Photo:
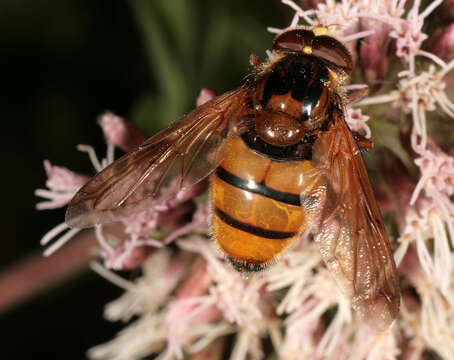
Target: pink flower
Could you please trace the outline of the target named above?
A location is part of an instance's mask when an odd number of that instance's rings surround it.
[[[39,202],[36,206],[37,210],[53,209],[65,206],[72,198],[78,189],[88,181],[89,176],[85,175],[77,174],[64,167],[54,166],[46,159],[44,162],[44,167],[48,178],[46,184],[49,190],[39,189],[35,191],[35,195],[50,200],[48,201]]]
[[[413,247],[407,254],[401,266],[401,270],[415,288],[419,297],[420,308],[413,305],[413,309],[409,307],[403,307],[402,312],[402,326],[406,335],[410,340],[410,346],[414,348],[417,353],[422,353],[423,349],[430,349],[434,351],[444,359],[450,359],[454,351],[454,342],[447,340],[453,338],[454,334],[454,328],[451,326],[454,319],[452,308],[454,304],[454,291],[452,287],[444,291],[440,290],[432,277],[428,276],[421,268],[418,263],[418,257]]]
[[[153,250],[153,248],[158,248],[162,246],[159,241],[152,239],[139,239],[136,237],[130,237],[132,238],[121,241],[118,245],[114,246],[103,247],[104,244],[100,244],[102,250],[100,254],[104,259],[104,266],[107,268],[117,270],[128,270],[137,268],[141,266],[148,256]],[[99,234],[98,239],[99,241]]]
[[[193,331],[198,327],[218,321],[222,319],[222,314],[210,300],[206,295],[208,290],[212,283],[212,279],[206,270],[206,262],[200,261],[194,264],[192,275],[179,289],[175,299],[170,304],[166,316],[166,323],[168,344],[165,353],[165,358],[170,358],[174,355],[180,360],[183,356],[183,348],[190,340],[194,335]]]
[[[186,234],[201,225],[206,224],[207,214],[204,219],[200,218],[201,212],[196,213],[193,224],[187,222],[188,215],[195,207],[192,199],[205,192],[209,183],[205,180],[179,192],[175,197],[171,197],[163,202],[123,220],[125,237],[117,229],[115,234],[105,235],[103,226],[97,226],[96,235],[101,249],[100,254],[104,259],[105,266],[114,269],[129,269],[137,267],[144,261],[153,248],[160,247],[165,243],[155,239],[151,236],[154,231],[170,231],[168,242]],[[113,160],[113,144],[127,151],[133,146],[139,145],[143,140],[144,136],[141,131],[132,124],[121,118],[111,113],[106,113],[100,117],[99,123],[102,127],[108,143],[108,149],[106,158],[100,161],[91,146],[79,146],[79,149],[88,153],[94,167],[99,171]],[[46,183],[50,190],[36,190],[35,194],[53,200],[37,204],[38,209],[54,208],[66,205],[78,190],[90,177],[76,174],[67,169],[53,166],[46,160],[44,164],[49,178]],[[73,237],[80,230],[76,229],[70,229],[64,224],[60,224],[45,235],[42,240],[42,244],[46,244],[66,230],[69,230],[58,239],[46,250],[45,254],[50,255]],[[162,190],[164,199],[167,191],[172,194],[177,183],[177,179]],[[203,93],[206,99],[215,94],[207,90]]]
[[[124,279],[97,263],[93,263],[93,269],[101,275],[118,286],[123,288],[127,291],[120,297],[107,305],[105,311],[105,317],[112,321],[122,320],[127,321],[137,314],[141,316],[133,322],[114,339],[105,344],[96,346],[88,351],[88,357],[95,359],[139,359],[162,350],[166,340],[166,334],[164,330],[165,322],[165,317],[162,311],[162,306],[166,304],[170,295],[180,281],[185,269],[186,260],[184,255],[173,257],[171,251],[164,249],[154,253],[143,263],[143,275],[134,282],[129,281]]]
[[[369,119],[370,117],[366,115],[363,115],[361,109],[355,108],[350,108],[347,113],[346,120],[349,127],[352,131],[361,132],[363,132],[365,137],[369,139],[371,136],[371,131],[367,124],[366,123]]]
[[[102,129],[107,143],[111,143],[125,152],[129,152],[141,144],[146,139],[146,135],[134,124],[110,112],[106,112],[99,117],[98,122]]]
[[[419,55],[426,56],[444,68],[445,63],[435,55],[422,50],[421,49],[422,42],[427,39],[427,35],[422,32],[425,18],[438,6],[442,3],[442,0],[433,1],[419,14],[420,0],[416,0],[410,10],[406,19],[394,18],[390,17],[385,20],[394,28],[389,35],[396,40],[396,55],[403,58],[409,65],[409,73],[413,74],[415,70],[415,57]]]
[[[415,163],[419,168],[421,173],[421,177],[412,196],[411,203],[415,202],[420,192],[424,189],[426,195],[433,198],[437,201],[443,202],[445,197],[450,197],[454,192],[454,157],[445,153],[429,138],[429,146],[421,151],[418,158],[415,159]]]
[[[240,274],[236,272],[228,265],[220,259],[216,249],[213,248],[212,244],[206,242],[205,239],[195,237],[191,239],[178,242],[179,247],[187,251],[198,253],[206,260],[208,265],[207,270],[216,285],[209,288],[209,298],[222,312],[224,317],[228,322],[237,324],[238,326],[246,328],[254,333],[258,333],[262,325],[263,315],[261,311],[259,290],[262,284],[260,281],[247,281],[241,278]]]
[[[209,101],[218,95],[217,94],[215,91],[208,89],[204,88],[201,90],[196,102],[196,106],[198,107]]]
[[[199,203],[191,221],[191,222],[184,225],[172,232],[164,241],[165,244],[168,244],[179,238],[192,233],[197,232],[197,230],[202,230],[200,231],[205,232],[208,227],[210,214],[210,206],[209,202]]]

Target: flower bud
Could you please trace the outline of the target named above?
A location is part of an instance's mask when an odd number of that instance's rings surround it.
[[[102,129],[107,142],[112,144],[124,151],[128,152],[139,146],[146,138],[146,135],[134,124],[110,112],[107,112],[100,116],[98,122]]]
[[[198,97],[196,101],[196,106],[198,107],[211,100],[218,95],[217,94],[215,91],[209,89],[203,88],[202,88]]]

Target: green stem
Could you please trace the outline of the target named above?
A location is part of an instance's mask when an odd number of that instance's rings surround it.
[[[165,102],[166,116],[168,121],[173,121],[184,112],[186,104],[187,85],[185,79],[184,73],[176,60],[176,52],[172,51],[170,43],[158,21],[159,17],[155,15],[155,9],[152,1],[146,0],[130,0],[130,4],[143,35],[150,68],[156,78],[163,102]]]

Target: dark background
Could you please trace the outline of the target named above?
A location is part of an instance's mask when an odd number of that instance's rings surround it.
[[[1,85],[0,108],[3,144],[3,161],[1,195],[3,203],[1,214],[3,234],[0,255],[0,276],[5,276],[18,261],[34,254],[40,256],[39,240],[45,232],[64,220],[64,209],[37,212],[34,207],[37,200],[32,191],[43,187],[46,179],[42,163],[43,159],[49,159],[52,163],[85,173],[94,173],[86,155],[75,150],[77,144],[92,144],[101,157],[105,152],[102,134],[96,123],[97,116],[106,110],[110,110],[139,124],[151,133],[163,127],[192,108],[200,88],[204,87],[223,92],[238,86],[249,70],[248,55],[253,51],[263,58],[273,36],[266,31],[267,26],[283,27],[290,21],[291,11],[277,1],[232,1],[142,0],[138,1],[104,0],[29,1],[19,0],[1,0],[0,5],[0,61]],[[0,309],[0,339],[2,359],[83,359],[88,348],[110,338],[125,325],[106,322],[102,318],[103,305],[123,292],[94,273],[86,271],[69,281],[63,282],[7,310]],[[8,288],[0,288],[0,296],[8,292]],[[39,270],[35,277],[40,282]]]

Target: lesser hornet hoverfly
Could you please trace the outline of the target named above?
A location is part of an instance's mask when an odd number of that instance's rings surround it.
[[[104,169],[79,190],[70,203],[66,215],[66,221],[70,226],[81,228],[117,220],[127,215],[147,208],[209,176],[212,213],[211,226],[213,240],[238,271],[255,271],[266,267],[306,232],[319,246],[321,256],[343,292],[352,300],[353,307],[366,317],[375,319],[386,326],[398,315],[400,294],[397,272],[379,209],[357,144],[345,121],[345,105],[349,99],[341,89],[352,69],[351,55],[339,41],[330,36],[326,27],[316,26],[310,30],[299,28],[286,29],[274,39],[270,60],[263,64],[254,54],[250,57],[255,69],[254,79],[204,104]],[[173,189],[172,193],[162,191],[164,187]]]

